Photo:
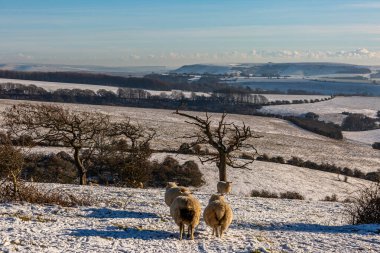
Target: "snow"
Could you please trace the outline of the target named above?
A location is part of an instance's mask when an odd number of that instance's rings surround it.
[[[164,202],[164,189],[134,189],[110,187],[49,184],[34,184],[42,189],[66,191],[76,195],[84,194],[93,198],[92,207],[63,207],[52,205],[38,205],[26,203],[0,203],[0,252],[197,252],[281,252],[380,252],[380,226],[374,224],[355,226],[349,224],[345,208],[347,204],[318,201],[335,193],[339,200],[343,200],[365,186],[370,185],[369,181],[349,177],[346,183],[335,174],[287,165],[256,161],[249,166],[249,170],[239,170],[228,168],[228,179],[233,182],[232,194],[226,197],[233,209],[234,219],[229,230],[223,239],[214,238],[202,219],[196,231],[194,241],[187,240],[179,241],[178,228],[170,217],[169,209]],[[272,156],[279,155],[285,158],[296,156],[319,163],[327,162],[351,168],[358,168],[365,172],[376,171],[380,165],[379,152],[366,144],[380,134],[378,130],[358,133],[344,133],[347,140],[333,140],[301,129],[286,121],[274,118],[239,115],[230,115],[226,118],[239,124],[243,121],[263,137],[252,141],[261,154],[266,153]],[[192,126],[184,123],[184,119],[169,110],[71,104],[59,104],[72,110],[100,112],[109,114],[113,120],[119,120],[124,113],[144,126],[156,129],[159,135],[152,145],[156,149],[176,149],[185,140],[180,137],[193,130]],[[214,164],[201,165],[196,155],[171,155],[181,163],[191,160],[197,162],[204,177],[205,184],[198,188],[192,188],[194,194],[200,201],[204,210],[211,194],[215,193],[218,174]],[[290,200],[253,198],[248,195],[254,189],[275,192],[296,191],[305,196],[306,200]],[[332,103],[359,110],[367,108],[374,111],[377,106],[373,101],[356,100],[351,103],[335,99],[331,101],[311,104]],[[27,101],[0,100],[0,111],[6,110],[9,106]],[[65,148],[36,147],[33,152],[56,152]],[[154,153],[152,160],[163,160],[169,153]],[[212,114],[212,118],[218,119],[221,114]],[[194,115],[203,115],[202,113],[188,112]]]
[[[249,170],[243,169],[236,169],[228,168],[228,180],[233,182],[232,193],[241,196],[249,196],[252,190],[268,190],[272,192],[281,193],[288,191],[295,191],[301,193],[307,200],[320,200],[333,194],[337,195],[338,199],[342,201],[361,188],[370,184],[369,181],[351,177],[348,177],[347,183],[343,181],[343,177],[333,173],[319,171],[287,165],[265,162],[256,161],[248,166]],[[218,182],[218,171],[215,164],[206,164],[202,165],[196,156],[186,155],[176,155],[164,153],[153,154],[152,160],[162,161],[168,155],[176,159],[181,163],[191,160],[197,163],[203,175],[205,183],[197,190],[211,193],[217,190],[214,182]]]
[[[244,122],[254,131],[263,137],[261,138],[252,140],[251,144],[254,144],[261,155],[265,153],[271,156],[282,156],[286,159],[290,159],[293,156],[319,163],[328,163],[335,164],[342,167],[347,167],[352,169],[357,168],[365,172],[369,172],[376,171],[380,166],[380,157],[377,151],[366,145],[344,140],[343,141],[331,139],[302,129],[284,120],[273,118],[231,114],[227,116],[227,120],[240,124]],[[158,134],[151,146],[156,149],[178,149],[181,144],[189,141],[180,137],[194,130],[193,126],[185,123],[184,118],[174,114],[172,110],[151,109],[93,105],[88,105],[56,103],[72,110],[81,111],[102,112],[110,115],[113,120],[120,120],[124,114],[129,116],[132,121],[138,122],[143,126],[152,128],[156,130]],[[0,100],[0,112],[12,105],[26,102],[28,101],[6,100]],[[210,114],[215,121],[220,118],[220,114]],[[189,112],[189,114],[203,116],[203,112]],[[324,101],[316,104],[325,103]]]
[[[377,130],[361,131],[354,131],[356,132],[349,131],[351,132],[345,131],[343,133],[345,138],[354,141],[371,145],[375,142],[380,142],[380,129],[375,129]]]
[[[84,84],[68,83],[54,82],[36,81],[26,80],[10,79],[0,78],[0,83],[15,83],[19,84],[28,85],[32,84],[38,86],[36,87],[41,87],[48,91],[54,91],[58,89],[86,89],[91,90],[95,92],[101,89],[104,89],[110,91],[116,92],[118,88],[119,87],[108,86],[94,85]]]
[[[347,224],[343,204],[314,201],[284,200],[263,199],[231,195],[227,197],[233,209],[234,219],[223,239],[214,238],[202,219],[197,228],[194,241],[188,240],[179,241],[178,228],[169,216],[169,209],[163,202],[164,189],[132,189],[105,187],[58,185],[39,185],[46,188],[57,188],[77,194],[91,194],[96,200],[92,207],[77,207],[71,208],[56,206],[33,205],[28,203],[12,203],[0,204],[0,252],[136,252],[252,252],[256,250],[262,252],[380,252],[379,225],[370,225],[352,226]],[[211,193],[196,192],[194,195],[201,200],[203,210]]]
[[[341,113],[344,112],[357,113],[361,113],[366,115],[370,117],[375,117],[378,110],[380,110],[380,97],[366,97],[354,96],[352,97],[335,97],[334,99],[317,103],[302,104],[282,105],[264,106],[260,111],[264,113],[269,113],[285,115],[300,115],[304,114],[308,112],[313,112],[319,114],[321,120],[330,121],[340,124],[344,117]]]
[[[111,86],[94,85],[86,84],[70,83],[52,82],[38,81],[26,80],[10,79],[0,78],[0,83],[16,83],[26,85],[32,84],[45,89],[50,92],[60,89],[87,89],[96,92],[101,89],[114,92],[116,93],[119,87]],[[172,95],[172,91],[165,91],[149,90],[145,90],[152,95],[160,95],[162,92],[168,95]],[[209,97],[210,94],[202,92],[195,92],[196,95]],[[183,91],[185,97],[190,98],[191,92]],[[180,91],[179,89],[175,91]]]

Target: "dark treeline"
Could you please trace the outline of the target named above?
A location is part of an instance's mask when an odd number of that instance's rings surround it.
[[[35,101],[58,102],[88,104],[123,106],[134,107],[164,109],[170,109],[175,110],[179,108],[182,110],[205,111],[212,112],[222,112],[242,114],[253,114],[257,109],[261,107],[259,103],[266,103],[266,98],[260,95],[251,95],[249,102],[247,96],[233,96],[233,94],[217,94],[210,97],[196,96],[194,92],[190,98],[185,98],[182,92],[174,92],[170,95],[151,96],[148,92],[140,89],[120,88],[116,93],[102,89],[95,92],[91,90],[73,89],[60,89],[50,92],[40,87],[33,85],[26,85],[9,83],[0,85],[0,99],[30,100]]]
[[[147,89],[162,90],[170,90],[174,88],[170,85],[161,81],[148,78],[126,77],[114,76],[103,74],[84,73],[74,72],[32,72],[16,71],[0,70],[0,78],[18,79],[25,80],[43,81],[54,82],[74,83],[89,84],[109,86],[113,86],[135,88]]]
[[[211,77],[203,77],[196,81],[188,83],[189,76],[178,76],[153,74],[142,77],[125,77],[100,74],[77,72],[32,72],[16,71],[0,70],[0,78],[17,79],[24,80],[45,81],[52,82],[73,83],[99,85],[132,88],[169,91],[174,89],[190,91],[212,92],[213,91],[220,88],[228,87],[230,85],[218,83],[219,78]],[[239,91],[244,90],[240,86],[234,85],[234,90]]]

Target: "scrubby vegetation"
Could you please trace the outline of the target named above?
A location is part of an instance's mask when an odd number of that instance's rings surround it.
[[[170,156],[167,156],[161,164],[156,161],[152,163],[152,176],[148,186],[159,187],[164,187],[167,182],[176,182],[180,185],[185,186],[193,186],[197,187],[201,186],[204,182],[202,178],[203,176],[199,169],[198,165],[193,161],[188,161],[181,165],[180,166],[179,162]]]
[[[283,192],[279,194],[275,192],[271,192],[266,190],[260,190],[262,191],[256,190],[252,190],[251,193],[251,197],[271,198],[293,199],[304,200],[305,198],[304,196],[297,192],[293,191],[289,191]]]
[[[342,129],[345,131],[364,131],[378,129],[379,127],[379,119],[377,118],[371,118],[365,115],[356,113],[352,114],[350,113],[343,121],[342,125]]]
[[[327,123],[323,121],[320,121],[316,119],[308,118],[302,118],[298,117],[289,116],[283,118],[291,122],[300,127],[315,133],[339,140],[344,138],[343,137],[342,130],[340,126],[333,123]]]
[[[352,224],[380,224],[380,183],[376,183],[368,187],[363,189],[358,192],[356,197],[352,197],[351,203],[347,205],[347,211],[349,215],[350,220]]]
[[[329,196],[325,196],[325,198],[320,201],[334,202],[338,202],[338,198],[336,194],[332,194],[331,196],[327,195]]]
[[[91,196],[87,195],[76,195],[69,193],[67,193],[61,189],[57,188],[50,191],[42,191],[36,186],[21,182],[20,182],[17,194],[15,196],[12,187],[8,184],[4,184],[0,185],[0,202],[28,202],[34,204],[39,204],[58,205],[67,207],[80,206],[89,206],[94,204],[94,201]]]
[[[380,142],[376,142],[372,144],[372,148],[375,149],[379,149],[380,151]]]

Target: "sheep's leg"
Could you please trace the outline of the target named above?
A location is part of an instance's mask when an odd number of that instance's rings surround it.
[[[188,225],[187,238],[190,238],[191,232],[191,225]]]
[[[216,237],[219,237],[218,225],[217,227],[216,225],[215,229],[216,233]]]
[[[182,240],[182,238],[184,230],[184,224],[182,223],[181,222],[179,226],[180,228],[180,240]]]
[[[215,234],[215,227],[212,227],[212,236],[216,235]]]
[[[189,227],[189,229],[191,237],[190,236],[191,240],[194,240],[194,230],[193,225],[190,224]]]
[[[223,235],[223,233],[227,231],[228,227],[228,225],[224,224],[221,226],[221,238]]]
[[[220,238],[222,238],[223,237],[224,229],[222,226],[220,229]]]

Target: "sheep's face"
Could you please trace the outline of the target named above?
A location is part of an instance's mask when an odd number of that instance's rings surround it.
[[[166,188],[169,189],[175,187],[177,187],[177,184],[174,182],[168,182]]]
[[[224,201],[224,196],[222,195],[217,194],[213,194],[210,199],[209,202],[218,201]]]

